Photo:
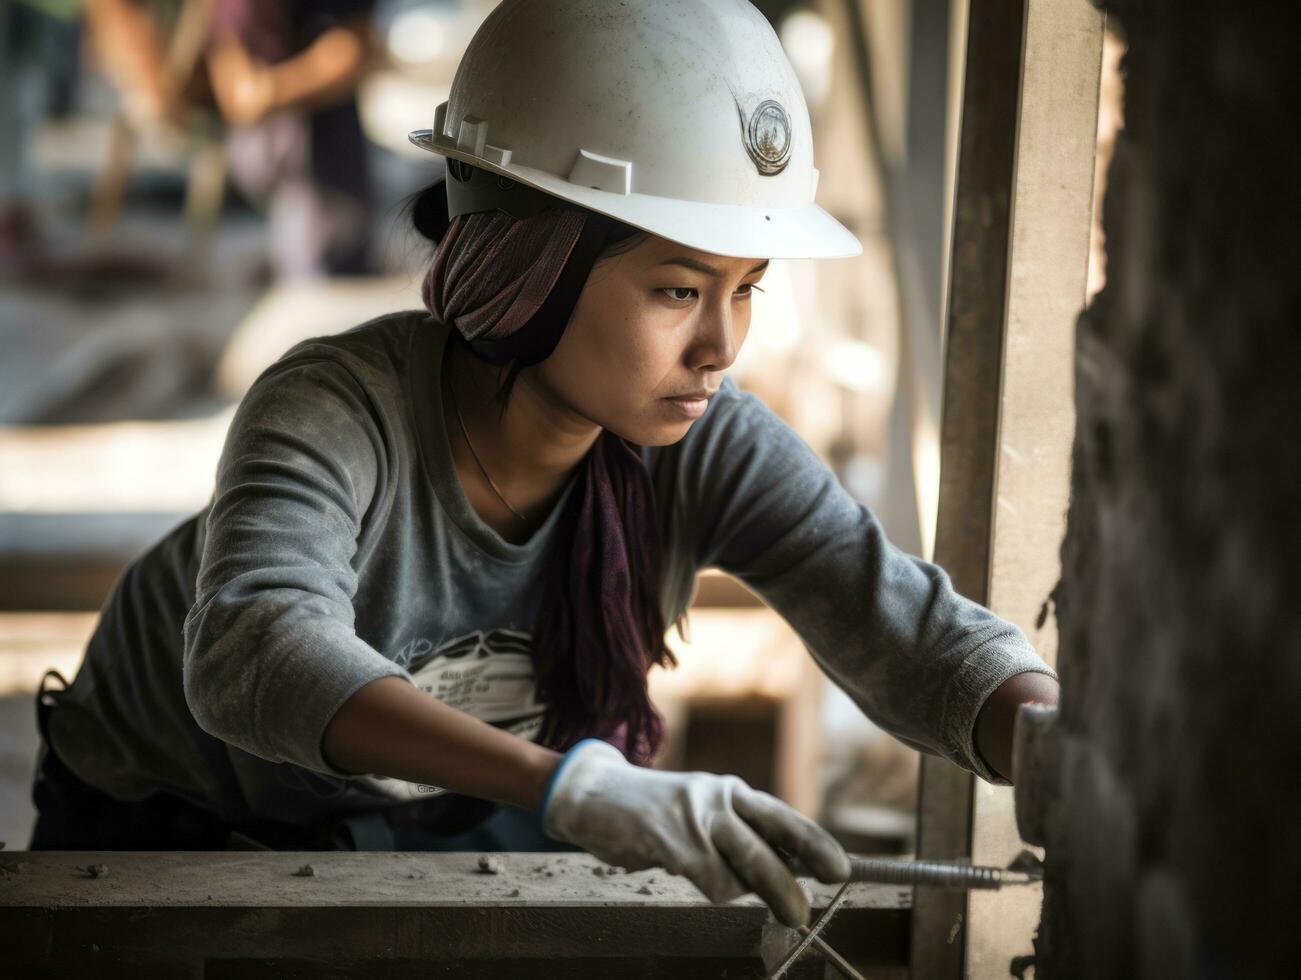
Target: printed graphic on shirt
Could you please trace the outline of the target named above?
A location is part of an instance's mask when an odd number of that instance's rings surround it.
[[[436,648],[428,639],[413,639],[394,659],[407,667],[418,687],[440,701],[526,739],[535,740],[540,733],[545,706],[536,699],[532,653],[533,633],[504,629],[474,631],[451,640]],[[447,792],[440,787],[374,775],[359,777],[357,781],[386,796],[403,801],[426,798]]]

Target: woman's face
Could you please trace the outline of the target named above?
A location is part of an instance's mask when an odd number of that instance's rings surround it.
[[[536,366],[535,382],[560,404],[638,445],[667,445],[681,440],[707,403],[673,401],[674,397],[715,392],[744,342],[750,326],[752,286],[760,281],[769,263],[765,260],[724,257],[695,250],[652,235],[627,252],[599,261],[590,274],[560,342],[550,356]]]

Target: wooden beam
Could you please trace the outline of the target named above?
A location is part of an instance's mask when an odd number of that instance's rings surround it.
[[[1058,578],[1058,553],[1064,530],[1073,416],[1070,399],[1074,320],[1085,300],[1103,19],[1096,9],[1077,0],[970,0],[951,256],[940,504],[935,560],[950,573],[959,591],[1021,626],[1050,663],[1055,654],[1055,636],[1037,629],[1038,616]],[[1031,936],[1038,919],[1038,891],[994,895],[917,894],[912,945],[913,975],[916,979],[1006,977],[1011,955],[1031,952]],[[935,858],[970,857],[980,863],[1005,864],[1018,850],[1010,789],[980,783],[936,758],[923,762],[918,854]]]
[[[1011,191],[1015,162],[1016,108],[1019,92],[1024,0],[969,0],[959,128],[946,317],[939,501],[934,560],[948,572],[958,592],[977,602],[987,603],[1001,370],[1011,219]],[[948,860],[969,857],[973,777],[945,760],[929,756],[922,759],[919,792],[917,854],[922,859]],[[916,895],[910,963],[916,980],[955,980],[962,975],[966,937],[964,894],[923,888]]]
[[[1027,0],[1019,102],[1006,315],[990,557],[989,608],[1022,628],[1048,663],[1056,663],[1057,637],[1055,619],[1039,617],[1061,575],[1060,548],[1065,534],[1074,428],[1073,383],[1076,320],[1085,304],[1090,245],[1104,19],[1100,10],[1081,0]],[[1030,955],[1043,901],[1038,888],[969,895],[966,976],[972,980],[1005,979],[1012,955]],[[1005,865],[1023,848],[1016,829],[1012,789],[978,782],[973,802],[972,855],[975,863]]]

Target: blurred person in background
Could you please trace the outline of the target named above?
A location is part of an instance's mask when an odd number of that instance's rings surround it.
[[[241,191],[267,208],[273,270],[281,278],[363,274],[372,270],[369,252],[372,209],[366,149],[354,94],[373,52],[371,0],[283,0],[213,0],[213,25],[207,63],[215,101],[230,127],[229,145],[232,174]]]
[[[227,125],[231,175],[236,186],[268,215],[271,272],[280,279],[369,273],[371,198],[366,148],[354,95],[373,54],[371,0],[87,0],[87,17],[101,65],[121,92],[128,117],[147,123],[182,126],[193,112],[213,104]],[[202,57],[191,62],[177,51],[196,43],[193,38],[178,37],[181,25],[197,24]]]

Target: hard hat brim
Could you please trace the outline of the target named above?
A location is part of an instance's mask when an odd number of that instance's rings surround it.
[[[852,257],[862,253],[862,244],[849,230],[817,204],[773,208],[692,201],[633,193],[621,194],[577,185],[547,172],[511,163],[504,168],[435,140],[433,130],[418,130],[408,134],[411,142],[422,149],[496,173],[565,201],[608,216],[644,231],[697,250],[727,257],[783,259]]]

